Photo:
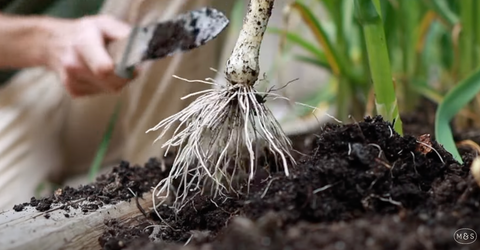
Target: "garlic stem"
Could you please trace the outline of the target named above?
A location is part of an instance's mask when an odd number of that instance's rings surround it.
[[[243,26],[236,44],[232,53],[228,61],[227,61],[225,73],[228,81],[232,84],[242,84],[252,86],[257,81],[260,69],[259,64],[259,57],[260,49],[263,38],[269,19],[270,18],[275,0],[250,0],[247,13],[244,19]]]

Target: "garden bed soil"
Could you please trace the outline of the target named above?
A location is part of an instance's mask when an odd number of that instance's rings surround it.
[[[453,236],[456,229],[467,228],[480,232],[480,188],[469,173],[469,167],[474,154],[466,149],[461,151],[466,164],[460,165],[440,146],[434,141],[429,142],[437,152],[418,143],[419,137],[412,136],[413,132],[405,131],[409,135],[402,137],[393,132],[389,124],[377,117],[367,118],[362,122],[343,125],[328,124],[315,134],[293,138],[295,145],[300,145],[307,155],[299,158],[299,162],[287,178],[282,172],[272,173],[268,178],[255,180],[248,195],[228,198],[220,197],[214,199],[204,196],[197,196],[176,215],[166,205],[159,209],[164,222],[160,222],[154,212],[150,211],[148,218],[136,227],[125,227],[113,220],[106,223],[106,229],[99,242],[104,249],[311,249],[479,249],[480,240],[468,245],[461,245],[454,240]],[[164,225],[165,221],[170,227],[148,226],[146,225]]]
[[[295,148],[299,149],[297,166],[291,169],[291,175],[286,177],[282,171],[266,173],[265,168],[260,168],[248,195],[213,198],[197,195],[176,215],[168,206],[159,207],[162,222],[155,212],[144,208],[145,216],[132,226],[113,219],[105,222],[105,229],[98,241],[102,249],[233,249],[422,249],[480,249],[480,239],[469,245],[461,245],[454,240],[454,232],[461,228],[471,228],[480,234],[480,188],[470,174],[469,167],[476,153],[468,149],[461,150],[465,163],[461,166],[440,145],[424,136],[422,142],[432,145],[435,150],[418,143],[421,135],[407,128],[419,127],[405,120],[406,136],[402,137],[393,132],[391,125],[376,116],[356,123],[342,125],[327,124],[316,133],[293,137]],[[163,178],[172,162],[172,155],[166,159],[150,160],[144,167],[132,166],[125,162],[116,167],[112,174],[102,177],[94,184],[60,194],[69,196],[64,202],[85,198],[99,201],[98,205],[132,198],[131,190],[140,196]],[[39,207],[44,200],[22,204]],[[104,190],[111,185],[113,191]],[[58,195],[46,199],[57,199]],[[106,193],[108,200],[103,200]]]

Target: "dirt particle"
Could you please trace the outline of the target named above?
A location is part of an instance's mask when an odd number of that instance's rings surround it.
[[[25,206],[22,204],[17,204],[19,205],[14,205],[13,210],[17,212],[23,211],[23,210]]]
[[[51,207],[52,201],[49,199],[44,199],[40,201],[36,207],[36,211],[37,210],[41,212],[43,212],[49,210]]]

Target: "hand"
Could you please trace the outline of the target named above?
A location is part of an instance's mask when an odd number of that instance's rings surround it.
[[[45,64],[51,69],[58,73],[63,83],[70,94],[74,97],[78,97],[96,94],[104,92],[116,92],[122,89],[131,79],[124,79],[119,77],[114,74],[114,61],[108,53],[106,46],[110,42],[127,37],[130,31],[130,26],[112,17],[104,15],[86,17],[74,20],[58,19],[50,19],[45,22],[45,27],[48,34],[45,44],[46,48],[46,60]]]

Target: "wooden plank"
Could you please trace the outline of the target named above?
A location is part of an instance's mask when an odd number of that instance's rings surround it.
[[[134,222],[137,217],[143,215],[137,206],[135,198],[133,198],[129,201],[121,201],[114,205],[106,205],[94,211],[84,213],[80,207],[76,208],[70,208],[69,212],[57,208],[61,205],[53,206],[49,213],[50,217],[47,219],[45,216],[48,212],[39,212],[34,208],[30,207],[26,207],[24,211],[16,212],[13,210],[8,210],[0,213],[0,245],[2,250],[12,250],[35,249],[40,250],[77,249],[101,249],[98,240],[99,236],[103,233],[105,219],[117,219],[124,223]],[[145,193],[142,199],[138,199],[140,206],[144,208],[151,208],[153,205],[151,197],[151,193]],[[78,204],[89,204],[85,200]],[[64,216],[68,213],[68,217]]]

